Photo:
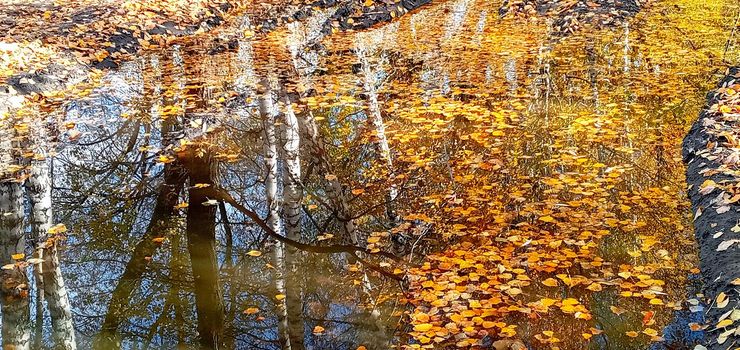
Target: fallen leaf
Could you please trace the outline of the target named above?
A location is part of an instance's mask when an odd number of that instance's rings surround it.
[[[719,309],[723,308],[727,306],[729,302],[729,298],[727,298],[727,295],[723,292],[722,292],[717,296],[716,300],[716,304]]]
[[[428,331],[433,328],[433,325],[429,323],[422,323],[424,324],[419,324],[414,326],[414,330],[418,332],[424,332]]]
[[[259,308],[254,307],[250,307],[250,308],[245,309],[243,313],[249,315],[258,313],[260,311]]]

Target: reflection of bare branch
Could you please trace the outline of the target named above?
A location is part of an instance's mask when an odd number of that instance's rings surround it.
[[[397,197],[391,199],[386,196],[386,199],[376,204],[371,206],[358,214],[350,218],[352,220],[358,219],[363,217],[382,207],[386,207],[395,203],[396,203],[398,198],[409,187],[406,187],[407,181],[402,184],[397,193]],[[354,199],[359,197],[355,197]]]
[[[271,237],[278,241],[304,251],[316,253],[346,253],[356,258],[369,268],[395,280],[400,280],[400,278],[372,263],[358,256],[358,252],[363,254],[381,256],[401,263],[401,259],[390,253],[381,251],[375,252],[368,249],[352,245],[341,245],[319,246],[305,244],[285,237],[274,231],[258,214],[239,203],[228,193],[221,189],[211,188],[209,189],[204,189],[207,196],[211,198],[221,200],[227,203],[251,219]]]
[[[386,277],[398,281],[402,281],[402,278],[393,274],[393,273],[387,271],[381,267],[362,258],[358,256],[357,252],[350,252],[349,254],[351,255],[359,261],[366,267],[381,274]]]

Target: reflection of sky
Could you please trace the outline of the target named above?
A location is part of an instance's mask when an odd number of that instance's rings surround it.
[[[175,94],[182,93],[185,86],[183,53],[175,46],[171,58],[144,58],[123,66],[120,71],[107,75],[105,85],[94,97],[69,103],[66,119],[76,122],[84,135],[80,141],[84,146],[71,146],[63,149],[54,164],[57,211],[74,234],[70,235],[63,268],[68,281],[78,327],[85,337],[94,334],[107,308],[108,299],[133,248],[146,229],[154,204],[152,195],[158,187],[163,166],[142,156],[153,157],[152,153],[139,153],[138,147],[147,145],[140,136],[132,152],[125,153],[126,142],[132,134],[149,132],[149,144],[162,146],[162,136],[159,132],[159,110],[163,104],[160,65],[171,61],[178,89]],[[247,218],[232,209],[227,209],[232,228],[236,260],[233,274],[223,270],[225,307],[235,311],[234,329],[238,348],[277,349],[277,320],[271,312],[275,305],[271,270],[265,266],[271,260],[266,248],[263,257],[248,257],[245,252],[260,247],[266,237]],[[309,319],[305,322],[308,345],[316,349],[354,349],[365,340],[372,341],[378,334],[372,330],[372,321],[360,308],[360,294],[342,268],[343,262],[339,256],[312,256],[303,275],[305,300],[319,304],[327,310],[320,320]],[[160,317],[171,282],[172,272],[169,265],[173,249],[160,249],[153,259],[154,269],[147,274],[131,300],[135,313],[122,327],[125,348],[134,348],[149,336],[150,328]],[[221,170],[221,185],[231,190],[235,198],[265,218],[267,212],[264,195],[262,160],[259,154],[250,154],[253,160],[224,165]],[[393,45],[399,26],[397,22],[363,34],[365,49],[372,66],[370,81],[377,87],[394,75],[385,45]],[[426,95],[432,96],[436,89],[445,94],[469,71],[450,69],[447,64],[439,64],[441,50],[432,49],[425,53],[419,78]],[[318,25],[299,28],[299,21],[290,25],[290,50],[292,55],[297,70],[310,73],[317,70],[320,56],[304,42],[316,39]],[[243,95],[249,95],[257,81],[251,37],[241,36],[234,64],[238,73],[230,88]],[[692,344],[703,336],[701,332],[688,332],[688,323],[701,321],[701,314],[682,310],[674,313],[674,320],[664,330],[665,344]],[[444,22],[443,44],[450,44],[459,37],[467,18],[479,14],[471,12],[472,0],[458,0],[448,4],[449,14]],[[504,79],[501,83],[515,93],[527,62],[510,57],[501,65],[485,64],[486,84],[493,83],[496,73],[501,69]],[[184,307],[185,340],[194,342],[195,314],[191,282],[188,278],[175,282],[183,288],[179,296]],[[342,107],[331,107],[326,116],[329,127],[339,129],[343,124],[366,125],[367,115],[363,112],[353,114],[341,121]],[[123,112],[134,112],[123,105],[144,99],[143,113],[154,119],[151,130],[120,117]],[[151,343],[171,345],[175,342],[176,326],[173,319],[165,319],[157,332],[151,335]],[[239,103],[234,110],[237,117],[223,123],[255,123],[254,104]],[[608,306],[616,303],[602,292],[593,305],[594,315],[613,315]],[[602,337],[593,337],[595,344],[605,349],[628,348],[630,339],[606,341]],[[219,266],[226,266],[224,225],[217,225]],[[483,11],[469,24],[476,26],[476,41],[485,35],[487,12]],[[147,198],[124,200],[118,197],[131,191],[143,182]],[[144,68],[154,71],[152,96],[146,96]],[[336,136],[327,142],[337,146],[362,134],[353,128],[343,140]],[[358,164],[357,174],[370,165],[363,154],[353,154],[352,164]],[[311,237],[323,233],[305,219],[304,236]],[[130,171],[128,165],[145,162],[149,176]],[[242,312],[246,307],[259,307],[263,322]],[[326,196],[322,186],[310,185],[313,196]],[[327,329],[323,336],[312,336],[311,331],[317,324]],[[425,22],[424,11],[412,14],[411,21]],[[332,213],[320,212],[314,214],[318,222],[324,222]],[[227,130],[244,130],[243,125],[227,125]],[[236,131],[228,137],[250,141]],[[110,172],[101,170],[117,162],[122,163]],[[651,349],[657,350],[669,347],[661,343],[652,345]],[[614,327],[621,326],[619,318],[610,318]],[[180,242],[181,254],[187,258],[184,242]],[[249,21],[244,20],[241,31],[250,28]],[[97,217],[106,222],[88,222]],[[189,274],[189,266],[184,266],[185,274]]]
[[[707,305],[700,303],[694,313],[686,305],[683,310],[674,311],[673,318],[663,330],[663,335],[665,341],[653,344],[649,350],[693,349],[696,344],[700,344],[705,338],[705,331],[692,331],[689,324],[696,323],[701,325],[705,325],[704,312]],[[687,290],[687,295],[691,297],[695,296],[700,289],[702,284],[700,275],[689,275],[689,284]],[[696,297],[697,301],[702,299]]]
[[[133,249],[147,229],[154,205],[154,197],[160,182],[163,165],[153,160],[155,153],[138,151],[140,147],[151,145],[162,148],[159,111],[163,104],[161,81],[145,82],[153,85],[153,96],[145,96],[143,69],[149,69],[161,78],[159,58],[138,60],[107,76],[105,85],[89,98],[73,101],[67,106],[67,120],[74,121],[83,135],[76,145],[69,145],[61,150],[54,163],[56,212],[60,221],[65,222],[73,233],[69,236],[63,265],[82,349],[89,346],[107,310],[109,299]],[[245,217],[229,207],[228,214],[232,229],[235,258],[233,272],[223,271],[224,295],[227,310],[233,310],[235,315],[233,326],[237,348],[277,349],[277,319],[271,311],[275,306],[271,272],[265,265],[270,262],[270,253],[257,258],[247,256],[245,252],[259,247],[266,237]],[[120,327],[124,349],[133,349],[149,342],[152,346],[175,345],[178,329],[171,307],[163,314],[171,283],[180,285],[178,296],[183,309],[185,341],[193,344],[195,340],[196,319],[189,266],[182,266],[185,280],[172,280],[174,271],[170,267],[172,240],[152,257],[151,267],[131,297],[131,315]],[[358,329],[350,323],[342,322],[359,312],[357,305],[332,302],[336,291],[329,293],[322,288],[355,290],[350,280],[339,280],[331,285],[312,286],[315,301],[328,305],[327,319],[336,321],[324,325],[328,335],[315,337],[309,331],[318,323],[306,322],[307,338],[315,339],[316,349],[355,349],[358,345],[355,340]],[[235,189],[231,194],[264,218],[268,212],[264,202],[264,187],[261,182],[262,170],[253,163],[233,163],[222,168],[221,187]],[[224,225],[217,225],[219,266],[226,266]],[[330,263],[323,268],[307,271],[307,281],[313,280],[315,272],[334,276],[343,264]],[[248,307],[259,307],[263,321],[241,313]],[[256,114],[247,110],[257,106],[240,104],[237,108],[246,119]],[[143,198],[125,198],[140,184],[144,184]],[[314,226],[306,225],[304,234],[314,236],[319,233]],[[132,169],[140,163],[144,164],[148,177]],[[184,238],[180,242],[180,253],[188,264]],[[138,123],[141,114],[152,119],[150,129],[145,121]],[[137,138],[132,150],[127,153],[129,139]],[[121,118],[123,112],[131,115],[130,119]],[[175,78],[182,88],[185,80]],[[247,65],[243,72],[248,75],[251,70]],[[323,212],[316,217],[323,221]],[[319,187],[316,194],[322,195]]]

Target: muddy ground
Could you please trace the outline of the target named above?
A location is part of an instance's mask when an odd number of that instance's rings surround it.
[[[721,345],[716,340],[733,327],[716,329],[717,323],[722,319],[730,319],[740,316],[731,314],[733,309],[740,306],[740,286],[733,284],[733,280],[740,277],[740,245],[734,245],[726,249],[719,245],[726,241],[740,238],[740,233],[736,227],[740,221],[740,203],[730,203],[728,211],[718,210],[719,206],[717,193],[701,193],[701,188],[706,188],[705,181],[710,180],[718,184],[735,184],[739,179],[723,172],[715,172],[711,170],[722,168],[721,157],[715,158],[712,151],[714,145],[726,143],[727,139],[708,130],[721,123],[723,128],[740,128],[740,122],[735,125],[718,122],[717,113],[709,110],[711,106],[718,103],[720,97],[715,89],[707,95],[707,104],[683,141],[683,159],[687,166],[686,172],[687,190],[695,218],[694,222],[695,234],[699,248],[701,274],[704,280],[704,294],[709,306],[704,324],[708,325],[707,349],[721,349],[734,348],[729,344],[740,343],[740,337],[733,331]],[[730,85],[740,80],[740,66],[728,70],[727,74],[720,82],[718,87]],[[723,292],[729,300],[728,306],[717,305],[717,297]]]

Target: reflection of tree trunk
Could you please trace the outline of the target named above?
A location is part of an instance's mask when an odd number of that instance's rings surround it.
[[[188,240],[188,250],[190,255],[194,280],[195,294],[199,336],[201,347],[205,349],[218,349],[222,347],[224,327],[224,309],[216,251],[215,227],[216,211],[216,205],[209,202],[204,190],[193,185],[200,184],[214,185],[216,178],[217,164],[208,153],[200,156],[196,150],[190,150],[185,157],[188,170],[190,176],[189,201],[186,224],[186,229]]]
[[[171,256],[169,266],[169,289],[164,301],[164,305],[160,314],[151,326],[146,338],[146,345],[142,348],[147,349],[151,348],[151,344],[152,340],[156,335],[163,323],[167,322],[170,316],[170,312],[174,311],[174,323],[180,322],[178,315],[179,309],[182,302],[180,298],[180,284],[184,277],[182,269],[184,265],[182,257],[181,235],[177,234],[170,237],[171,251]]]
[[[344,193],[339,179],[328,175],[335,175],[328,159],[323,140],[320,134],[318,126],[311,110],[307,110],[299,119],[304,121],[308,138],[305,140],[311,156],[309,160],[326,183],[327,196],[341,225],[341,239],[346,243],[357,244],[357,237],[354,222],[350,213],[349,203]],[[317,13],[315,17],[301,22],[294,22],[288,25],[289,32],[287,40],[289,49],[291,53],[293,65],[298,75],[299,84],[298,89],[302,97],[312,93],[313,87],[312,74],[316,72],[320,54],[316,51],[318,46],[312,44],[320,41],[325,36],[321,31],[323,24],[332,13],[331,12]]]
[[[56,239],[49,239],[48,232],[53,223],[51,190],[52,186],[48,160],[43,160],[32,163],[30,178],[26,182],[27,193],[30,200],[31,207],[30,218],[32,234],[38,244],[37,249],[38,257],[44,259],[44,263],[36,265],[38,281],[43,288],[43,295],[48,307],[52,324],[52,332],[55,348],[68,350],[77,349],[70,302],[63,278],[59,262],[59,257],[57,253]]]
[[[234,322],[236,318],[236,311],[237,307],[236,302],[236,288],[234,278],[233,236],[233,234],[226,207],[224,201],[219,201],[219,210],[222,224],[224,228],[226,243],[224,268],[229,282],[228,291],[229,308],[226,317],[226,325],[227,329],[225,334],[224,345],[224,349],[235,349],[235,340],[236,334],[234,330]]]
[[[326,191],[341,227],[341,239],[346,243],[357,244],[357,235],[348,202],[338,178],[334,177],[327,177],[327,175],[335,175],[328,159],[323,140],[320,134],[319,128],[311,110],[307,110],[299,119],[304,121],[307,137],[306,141],[311,157],[312,166],[316,167],[319,174],[326,182]],[[294,67],[297,73],[300,84],[300,90],[304,91],[303,96],[313,90],[313,85],[311,74],[316,71],[318,60],[311,58],[319,56],[314,46],[310,46],[309,38],[318,41],[323,37],[319,32],[321,26],[304,28],[304,33],[298,27],[298,21],[288,28],[291,32],[288,39]]]
[[[121,347],[115,338],[117,329],[125,315],[133,291],[137,288],[141,278],[148,266],[148,257],[152,256],[158,246],[152,239],[164,235],[171,227],[178,196],[184,184],[184,178],[178,162],[165,164],[164,175],[164,182],[160,187],[152,217],[145,233],[137,245],[115,289],[112,294],[107,313],[101,331],[95,342],[95,348],[101,350]]]
[[[182,295],[182,286],[179,284],[186,279],[187,257],[183,255],[182,246],[184,237],[180,235],[174,235],[172,239],[172,255],[173,263],[171,266],[174,280],[171,286],[176,289],[175,295],[176,301],[173,305],[173,313],[174,311],[173,322],[176,328],[177,340],[177,349],[187,349],[188,346],[186,342],[184,325],[186,324],[184,317],[184,313],[185,299]]]
[[[263,119],[265,138],[265,160],[266,172],[265,187],[269,212],[268,224],[274,232],[281,233],[281,221],[279,213],[280,203],[277,192],[278,186],[277,175],[278,157],[275,125],[277,112],[273,102],[273,90],[269,79],[265,79],[263,86],[264,90],[261,95],[260,106],[260,113]],[[275,286],[277,293],[285,297],[286,293],[285,278],[285,256],[284,245],[280,242],[275,242],[273,253],[275,269]],[[282,349],[291,349],[289,333],[287,309],[285,299],[277,300],[278,335]]]
[[[15,268],[0,270],[0,303],[2,303],[2,335],[3,349],[24,350],[30,348],[31,342],[30,308],[28,294],[28,280],[24,269]],[[25,245],[25,236],[23,230],[23,213],[22,188],[20,184],[15,182],[5,181],[0,183],[0,266],[14,263],[13,255],[23,253]]]
[[[318,125],[311,111],[307,111],[305,118],[308,145],[313,162],[319,174],[323,177],[326,182],[326,188],[327,196],[331,202],[341,226],[342,241],[355,245],[358,244],[358,237],[354,221],[352,217],[348,199],[343,191],[342,186],[338,178],[326,176],[329,175],[334,175],[333,170],[324,145],[324,141],[320,133]]]
[[[368,96],[368,103],[369,119],[374,129],[374,142],[378,158],[385,163],[386,170],[389,175],[393,173],[393,163],[389,145],[385,132],[385,128],[380,104],[378,98],[376,72],[372,68],[369,61],[367,44],[363,40],[358,40],[358,44],[356,49],[356,53],[362,67],[363,81],[364,89]],[[395,211],[393,207],[393,202],[399,193],[395,184],[390,184],[386,200],[386,210],[388,218],[391,222],[395,222],[397,219]]]
[[[290,99],[285,95],[286,109],[284,115],[284,135],[285,139],[284,150],[285,159],[284,178],[284,202],[283,206],[285,219],[285,229],[287,238],[297,241],[301,241],[301,205],[303,194],[300,182],[301,178],[300,147],[300,135],[298,121],[290,105]],[[302,319],[302,286],[298,279],[298,259],[300,255],[296,247],[288,246],[286,250],[286,273],[288,281],[286,304],[288,319],[289,337],[291,348],[295,350],[304,350],[304,335],[305,331]]]
[[[34,277],[36,289],[35,312],[33,343],[32,349],[42,349],[43,345],[44,312],[43,303],[44,305],[43,280],[38,267],[34,267]]]

